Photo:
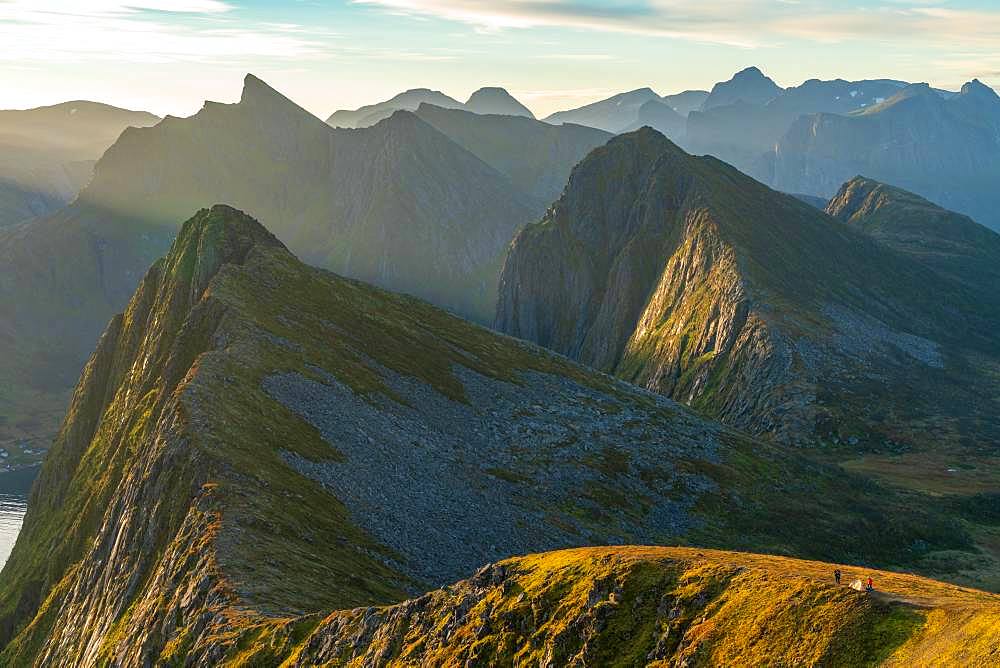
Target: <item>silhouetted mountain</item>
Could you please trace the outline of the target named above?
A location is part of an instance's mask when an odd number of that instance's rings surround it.
[[[421,105],[416,113],[422,119],[511,180],[518,189],[547,202],[557,197],[564,187],[572,168],[594,148],[605,143],[612,135],[598,129],[570,124],[556,126],[532,119],[510,115],[478,115],[468,111],[445,109],[431,105]]]
[[[709,91],[697,90],[689,90],[677,94],[667,95],[661,98],[663,102],[670,106],[681,115],[686,117],[691,111],[700,109],[709,94]]]
[[[544,119],[548,123],[556,124],[571,123],[597,128],[613,133],[618,133],[632,126],[637,122],[639,110],[643,105],[651,100],[661,101],[659,96],[648,87],[620,94],[607,99],[583,106],[579,108],[555,113]]]
[[[488,114],[518,116],[522,116],[534,119],[533,113],[526,107],[509,94],[505,89],[497,87],[484,87],[473,93],[463,106],[465,110],[478,114]]]
[[[773,184],[780,189],[831,197],[844,182],[859,173],[916,193],[950,209],[963,213],[994,229],[1000,229],[1000,190],[996,187],[1000,174],[1000,98],[990,89],[976,80],[965,85],[960,93],[946,99],[925,84],[909,86],[884,102],[849,115],[819,114],[800,118],[780,141],[774,154]]]
[[[814,79],[782,91],[765,103],[752,102],[743,99],[727,104],[713,105],[710,109],[692,112],[688,118],[685,148],[696,153],[710,153],[762,181],[769,183],[772,177],[774,147],[801,115],[823,112],[844,114],[881,103],[904,88],[906,83],[890,80],[879,80],[851,82],[842,80],[824,81]]]
[[[73,101],[36,109],[0,111],[0,227],[52,212],[73,198],[90,178],[93,163],[118,137],[127,126],[150,126],[160,120],[152,114],[130,111],[103,104],[85,101]]]
[[[766,104],[781,94],[783,90],[774,81],[767,77],[756,67],[749,67],[737,73],[729,81],[716,83],[700,108],[703,112],[716,107],[725,106],[741,102],[748,104],[762,105]]]
[[[395,112],[400,110],[415,111],[423,102],[446,108],[463,108],[462,103],[440,92],[424,88],[419,88],[403,92],[386,101],[362,107],[356,110],[340,110],[335,112],[326,120],[330,126],[345,128],[362,128],[369,127],[389,117]]]
[[[684,117],[667,104],[656,100],[651,100],[641,105],[638,111],[638,120],[624,131],[630,132],[645,126],[656,130],[675,141],[681,141],[685,135],[686,122]]]

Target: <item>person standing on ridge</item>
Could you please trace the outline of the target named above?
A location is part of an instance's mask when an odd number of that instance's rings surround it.
[[[873,585],[873,581],[871,577],[869,577],[867,581],[866,590],[866,591],[870,592],[873,591],[874,587]]]
[[[838,568],[834,571],[834,575],[835,583],[840,586],[841,580],[841,572]]]

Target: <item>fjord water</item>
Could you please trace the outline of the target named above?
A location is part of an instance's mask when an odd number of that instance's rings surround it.
[[[37,473],[37,469],[33,468],[24,470],[0,474],[0,569],[4,565],[13,547],[19,533],[27,506],[28,493],[32,482]]]

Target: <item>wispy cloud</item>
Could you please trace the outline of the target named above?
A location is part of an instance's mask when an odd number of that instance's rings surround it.
[[[929,0],[881,0],[860,5],[809,0],[712,0],[627,0],[622,2],[557,0],[350,0],[356,4],[379,7],[397,14],[424,17],[436,17],[467,24],[483,30],[553,27],[587,30],[635,33],[744,47],[773,45],[777,39],[802,39],[837,42],[854,39],[872,39],[890,42],[924,42],[942,46],[961,42],[996,47],[1000,42],[1000,9],[961,9],[953,2]]]
[[[304,58],[324,53],[323,42],[306,27],[293,24],[251,24],[230,19],[228,15],[235,10],[235,6],[220,0],[89,0],[85,3],[75,0],[0,0],[0,60],[22,62],[77,62],[89,60],[133,62],[207,62],[230,61],[235,58]]]

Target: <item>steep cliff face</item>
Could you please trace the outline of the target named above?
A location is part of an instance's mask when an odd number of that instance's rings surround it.
[[[216,205],[185,224],[169,255],[148,272],[124,314],[112,320],[82,377],[65,424],[37,482],[22,534],[0,578],[0,658],[7,665],[137,665],[234,661],[238,665],[305,640],[321,621],[313,613],[393,602],[511,555],[585,544],[660,543],[684,538],[711,544],[917,566],[937,549],[970,549],[966,534],[914,500],[743,436],[697,417],[665,398],[651,395],[543,351],[472,325],[409,297],[398,296],[303,265],[256,222],[232,208]],[[342,629],[379,613],[372,611],[359,618],[345,613]],[[878,517],[893,517],[892,531],[875,531]],[[798,508],[795,523],[776,520],[792,506]],[[873,535],[857,542],[857,529]]]
[[[876,389],[876,379],[898,389],[944,382],[952,389],[967,381],[979,388],[943,403],[917,399],[920,412],[950,420],[954,442],[967,434],[957,423],[972,411],[996,434],[989,393],[990,372],[969,374],[964,356],[997,355],[996,339],[988,331],[997,314],[978,308],[956,313],[950,305],[978,303],[975,292],[893,252],[792,197],[777,193],[713,159],[692,157],[649,129],[615,139],[576,167],[566,191],[541,222],[526,228],[514,241],[502,275],[496,325],[505,332],[528,339],[675,398],[756,433],[769,433],[785,441],[808,442],[853,439],[877,447],[905,422],[891,413],[914,410],[912,392],[903,403],[895,390]]]
[[[946,99],[925,84],[914,84],[881,103],[849,115],[818,114],[801,118],[792,125],[775,149],[772,186],[781,190],[831,197],[844,182],[859,174],[914,192],[952,210],[960,212],[993,229],[998,229],[996,182],[1000,169],[1000,97],[981,82],[974,81],[965,85],[959,94]]]

